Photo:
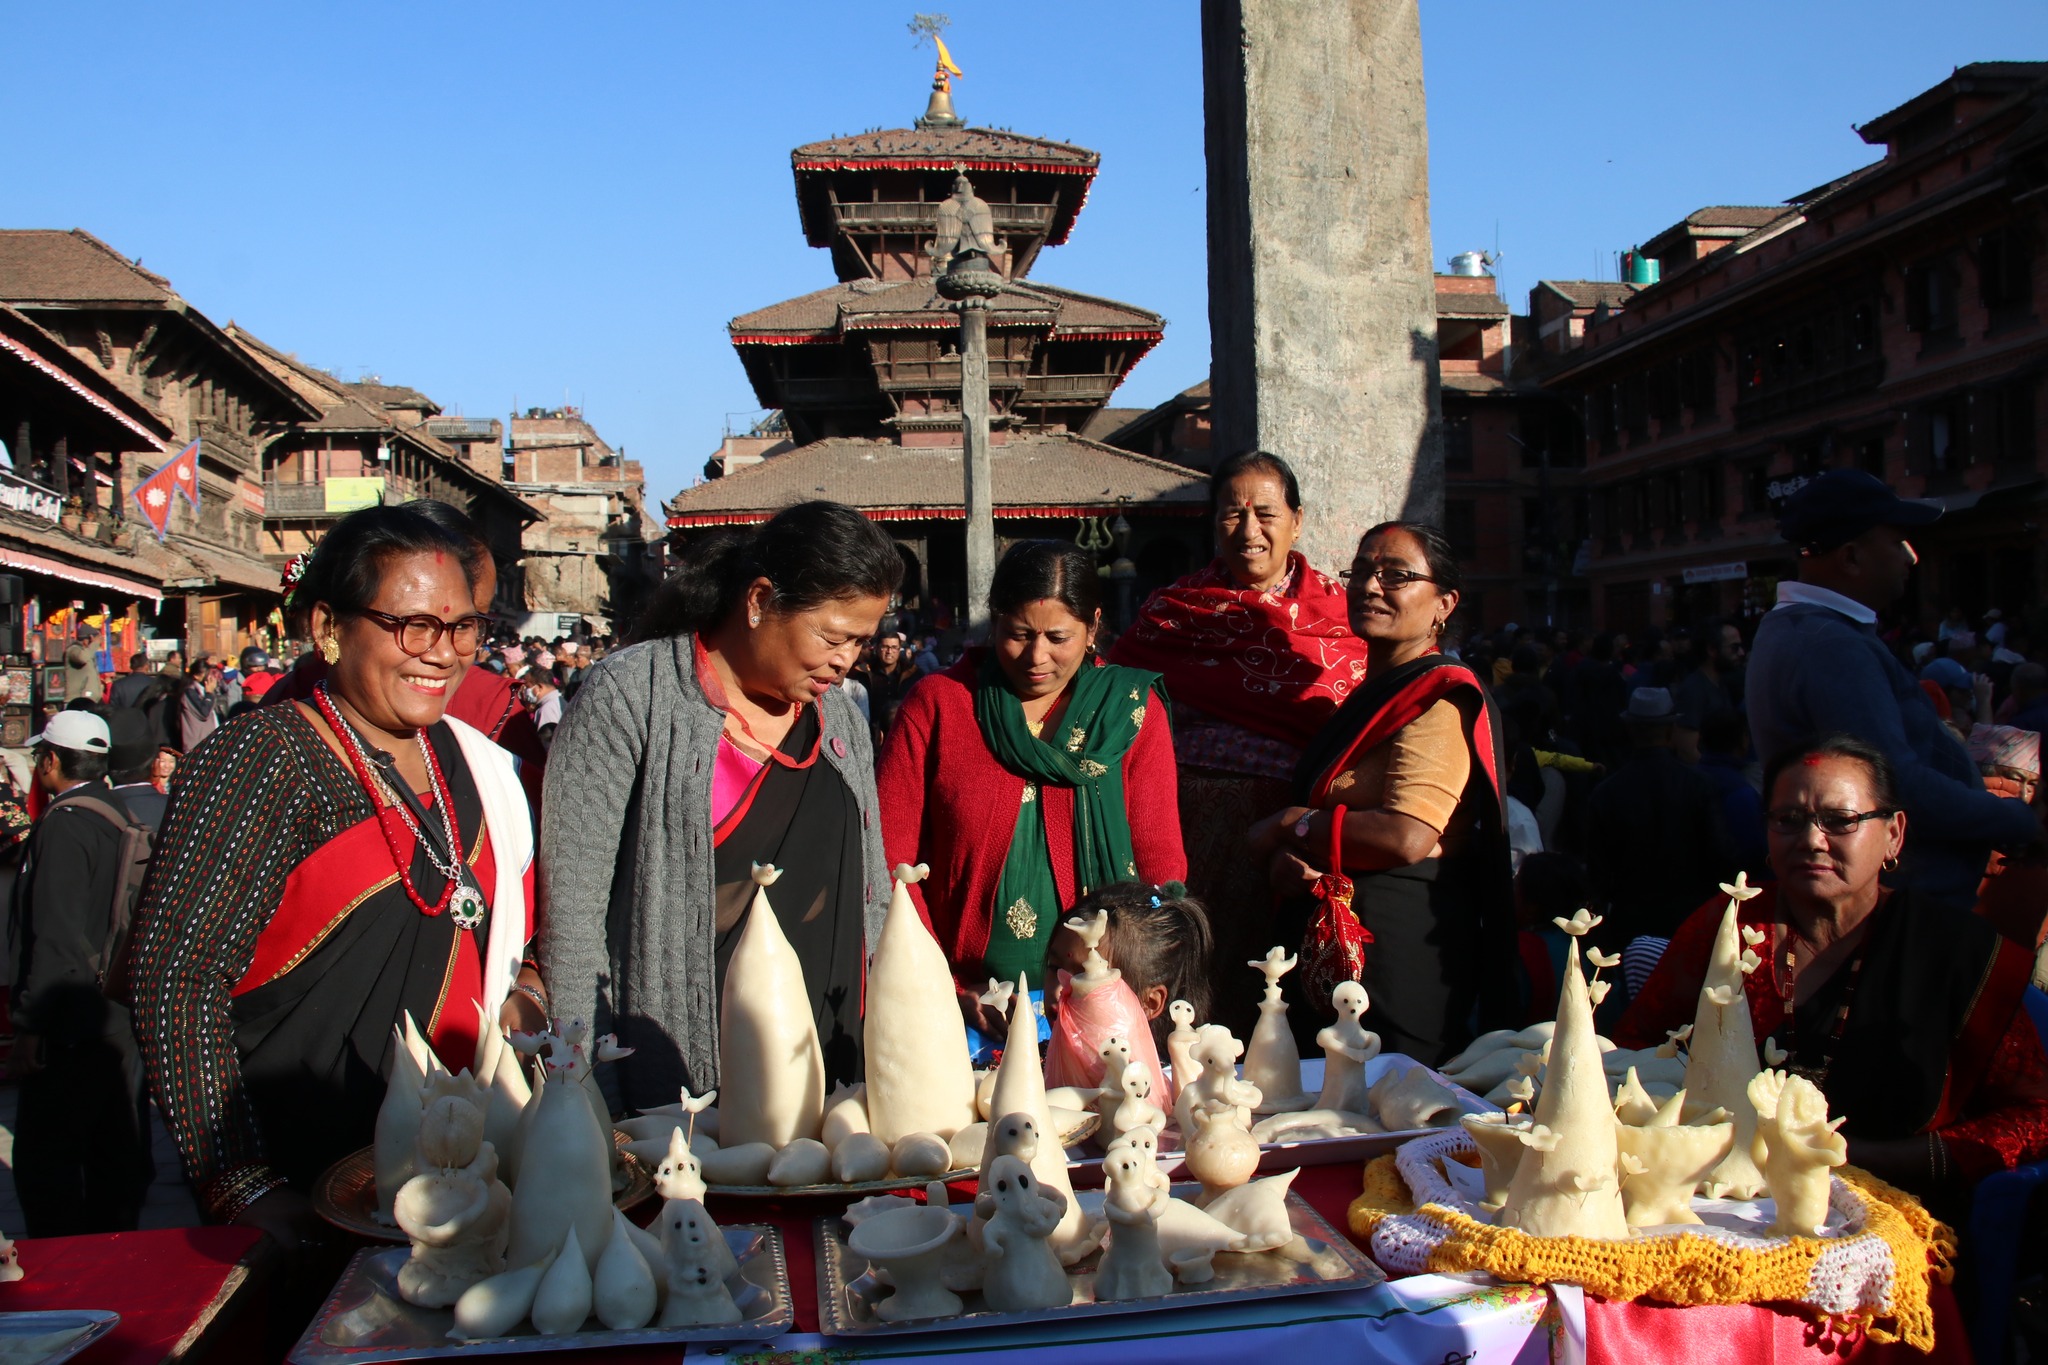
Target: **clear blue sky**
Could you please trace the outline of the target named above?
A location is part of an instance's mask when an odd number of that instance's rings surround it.
[[[930,62],[904,28],[918,6],[949,11],[967,119],[1077,142],[1102,152],[1102,171],[1070,244],[1040,257],[1039,278],[1158,309],[1169,333],[1114,401],[1147,406],[1204,377],[1208,367],[1200,69],[1196,0],[1042,0],[1027,6],[978,0],[758,0],[751,4],[324,3],[0,3],[0,33],[16,58],[0,86],[0,125],[9,129],[0,226],[85,227],[163,275],[217,323],[233,319],[313,364],[423,388],[452,412],[503,416],[515,405],[580,403],[608,439],[647,463],[651,494],[664,498],[693,479],[727,418],[756,404],[723,331],[730,316],[830,283],[829,261],[798,234],[787,152],[800,142],[871,127],[903,126],[923,111]],[[1503,289],[1519,311],[1535,278],[1612,276],[1614,254],[1704,204],[1776,202],[1871,159],[1851,129],[1972,60],[2048,58],[2048,5],[2039,0],[1728,0],[1713,6],[1580,0],[1422,0],[1436,256],[1500,243]]]

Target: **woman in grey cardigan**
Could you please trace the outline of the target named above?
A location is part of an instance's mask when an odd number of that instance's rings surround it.
[[[751,908],[751,864],[772,863],[784,870],[769,898],[802,965],[831,1081],[859,1079],[864,948],[878,932],[889,897],[868,728],[838,683],[855,664],[900,581],[902,562],[889,537],[851,508],[821,500],[790,507],[753,532],[724,532],[698,545],[651,605],[637,644],[609,656],[589,673],[556,734],[546,773],[540,857],[544,892],[539,958],[556,1016],[591,1020],[636,1052],[617,1067],[618,1098],[634,1109],[673,1102],[681,1085],[699,1093],[718,1084],[718,1016],[725,965]]]

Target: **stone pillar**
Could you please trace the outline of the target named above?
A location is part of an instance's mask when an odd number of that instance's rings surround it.
[[[1302,550],[1325,571],[1347,566],[1361,530],[1395,516],[1441,523],[1443,475],[1427,169],[1427,136],[1417,0],[1202,0],[1207,155],[1213,442],[1218,457],[1256,447],[1282,455],[1298,470],[1307,517]]]
[[[963,613],[971,639],[986,640],[990,622],[988,599],[996,561],[990,452],[990,403],[986,327],[986,298],[970,296],[960,300],[964,491],[966,532],[967,598]]]

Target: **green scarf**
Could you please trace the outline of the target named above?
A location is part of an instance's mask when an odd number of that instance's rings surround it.
[[[995,897],[986,961],[991,975],[1013,981],[1021,969],[1034,984],[1043,984],[1046,947],[1061,912],[1038,792],[1044,786],[1072,787],[1077,894],[1083,897],[1105,885],[1138,877],[1126,809],[1122,761],[1145,719],[1148,690],[1163,693],[1159,674],[1122,666],[1082,667],[1071,686],[1071,696],[1056,731],[1041,739],[1030,734],[1020,705],[991,653],[983,660],[975,691],[975,713],[984,741],[1002,767],[1025,778],[1024,794]]]

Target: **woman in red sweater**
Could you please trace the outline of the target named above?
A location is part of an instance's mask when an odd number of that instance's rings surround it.
[[[1140,879],[1153,883],[1184,879],[1173,753],[1165,705],[1155,673],[1104,664],[1092,655],[1100,620],[1099,579],[1090,556],[1070,543],[1041,541],[1014,545],[999,564],[990,590],[991,644],[912,687],[886,740],[877,771],[886,855],[891,864],[928,862],[931,877],[910,890],[952,965],[965,1019],[988,1034],[1001,1026],[978,1001],[989,978],[1043,980],[1047,944],[1064,910],[1107,883]]]

